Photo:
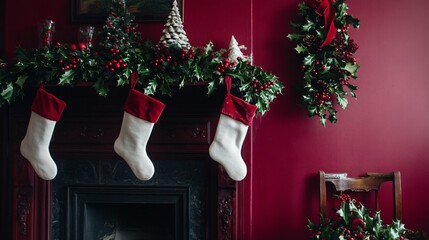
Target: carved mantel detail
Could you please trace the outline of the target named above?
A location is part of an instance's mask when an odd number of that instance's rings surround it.
[[[220,196],[218,204],[220,217],[222,232],[222,239],[225,240],[231,240],[232,238],[233,218],[233,204],[232,193],[226,192]]]

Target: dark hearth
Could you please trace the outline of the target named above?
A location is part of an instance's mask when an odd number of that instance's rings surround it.
[[[68,187],[68,222],[69,230],[67,239],[72,239],[117,240],[121,239],[128,240],[162,240],[187,239],[188,233],[189,218],[188,199],[189,191],[189,187],[154,187],[148,186],[144,187],[114,186],[88,187]]]

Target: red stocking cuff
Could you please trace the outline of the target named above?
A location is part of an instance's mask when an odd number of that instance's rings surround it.
[[[148,121],[153,123],[157,122],[165,107],[165,104],[132,88],[130,91],[124,107],[124,111],[134,116]]]
[[[36,93],[36,95],[32,105],[32,111],[47,119],[54,121],[58,121],[60,118],[66,106],[66,103],[53,95],[49,93],[42,88],[39,88]]]
[[[243,100],[237,97],[232,95],[229,93],[227,93],[222,109],[221,113],[241,122],[247,125],[251,124],[257,108],[255,105],[250,104]]]

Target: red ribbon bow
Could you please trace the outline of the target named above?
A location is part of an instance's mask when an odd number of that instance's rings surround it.
[[[333,6],[330,2],[329,0],[323,0],[316,11],[317,15],[324,16],[325,24],[325,28],[327,32],[327,35],[324,41],[320,47],[321,48],[328,45],[332,42],[335,37],[337,29],[336,29],[334,21],[335,21],[335,10]]]

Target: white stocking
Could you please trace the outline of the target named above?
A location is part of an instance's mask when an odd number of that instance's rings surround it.
[[[247,133],[248,125],[243,124],[243,123],[221,113],[217,127],[214,139],[209,149],[209,154],[211,158],[221,164],[224,168],[229,176],[234,180],[238,181],[243,180],[247,173],[247,168],[245,163],[241,155],[242,145]]]
[[[153,164],[146,152],[146,147],[154,125],[154,123],[136,117],[126,112],[124,114],[121,129],[119,136],[114,144],[114,151],[125,160],[137,178],[143,180],[147,180],[151,178],[155,171]]]
[[[57,167],[50,154],[49,147],[53,132],[56,124],[59,120],[66,105],[66,103],[44,90],[41,86],[37,91],[35,98],[32,105],[32,111],[26,134],[20,145],[20,152],[30,163],[38,176],[45,180],[51,180],[57,175]]]
[[[51,139],[56,123],[56,122],[42,117],[36,113],[32,112],[31,115],[26,135],[22,141],[20,147],[21,154],[30,162],[35,171],[42,179],[47,180],[52,180],[56,176],[57,172],[57,167],[51,156],[49,151],[49,147]]]

